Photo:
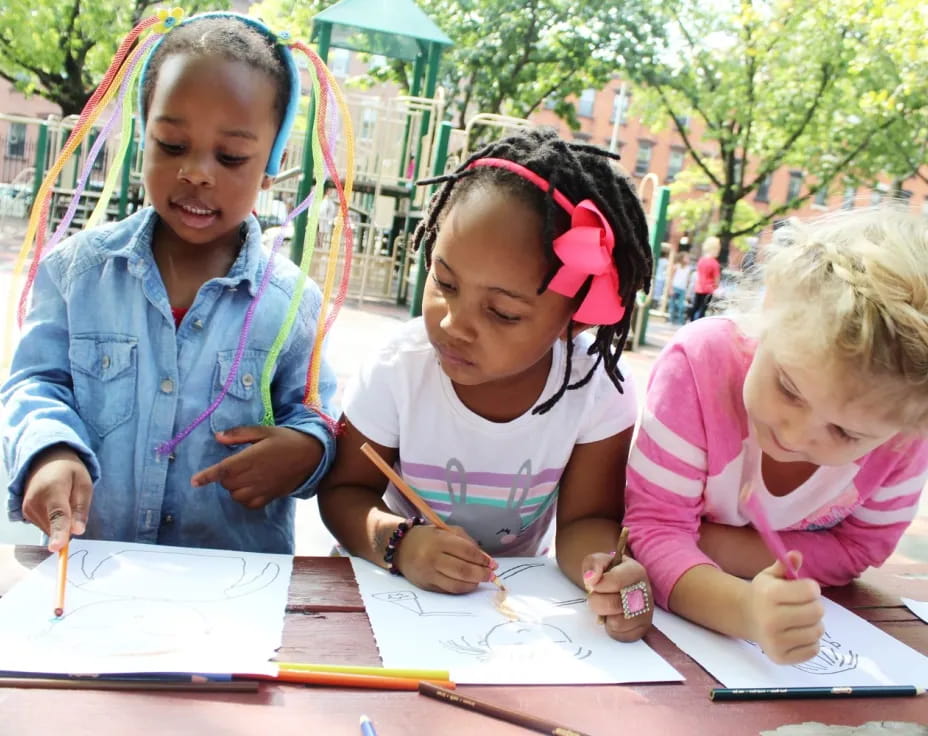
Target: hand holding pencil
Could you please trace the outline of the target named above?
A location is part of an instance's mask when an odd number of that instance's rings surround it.
[[[449,527],[380,455],[367,442],[359,448],[381,471],[431,525],[417,526],[407,531],[397,551],[396,563],[406,578],[421,588],[452,593],[466,593],[474,589],[480,582],[489,581],[497,585],[502,591],[506,589],[493,572],[498,564],[487,554],[460,527]]]
[[[88,470],[76,452],[64,445],[55,445],[38,454],[31,464],[29,474],[25,483],[22,507],[24,518],[38,527],[49,536],[48,550],[56,553],[68,543],[72,534],[80,535],[84,532],[93,492],[93,484]]]
[[[651,592],[646,573],[641,564],[625,555],[629,529],[623,527],[614,554],[595,553],[586,556],[583,563],[583,581],[587,590],[590,608],[597,613],[599,622],[604,624],[609,635],[620,641],[637,641],[649,630],[653,611]]]

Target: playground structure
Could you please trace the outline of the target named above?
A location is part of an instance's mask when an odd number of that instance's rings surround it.
[[[418,314],[425,277],[424,265],[409,248],[412,234],[435,187],[415,187],[417,179],[439,175],[460,165],[477,141],[491,139],[534,124],[527,120],[500,115],[476,114],[459,130],[444,120],[447,105],[443,91],[436,84],[441,50],[451,42],[411,0],[396,0],[389,18],[372,7],[373,0],[343,0],[314,17],[313,35],[320,57],[325,61],[331,47],[400,58],[412,63],[412,94],[387,97],[351,93],[346,96],[355,138],[355,183],[350,209],[354,233],[354,248],[348,297],[359,302],[370,300],[409,304],[412,315]],[[76,118],[38,120],[0,115],[0,135],[4,120],[27,125],[27,139],[34,141],[32,161],[23,159],[21,169],[6,183],[6,170],[0,170],[0,226],[5,218],[24,218],[47,169],[56,158],[76,122]],[[287,146],[286,164],[270,191],[259,196],[255,211],[272,241],[287,212],[309,193],[313,157],[304,132],[296,128]],[[133,138],[123,165],[118,190],[106,212],[107,219],[120,219],[145,205],[137,125],[130,132]],[[98,131],[94,132],[63,169],[54,187],[49,228],[54,232],[72,199],[78,178]],[[99,198],[109,161],[120,144],[118,136],[110,138],[93,168],[70,230],[80,230]],[[653,253],[659,254],[666,218],[667,187],[657,188],[656,176],[649,175],[655,185],[650,220]],[[321,218],[309,276],[320,282],[328,266],[331,221]],[[285,234],[293,260],[299,261],[306,240],[306,217],[304,213]],[[630,348],[643,341],[651,299],[640,295]],[[336,130],[335,163],[344,176],[347,156],[346,138]],[[345,254],[341,251],[338,267],[343,270]]]

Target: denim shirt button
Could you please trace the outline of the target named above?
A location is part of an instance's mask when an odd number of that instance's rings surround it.
[[[162,392],[168,394],[172,393],[174,389],[174,383],[170,378],[166,378],[161,382],[160,387]]]
[[[242,376],[242,384],[247,388],[252,386],[254,382],[254,379],[251,373],[247,373]]]
[[[202,320],[198,319],[197,319],[193,322],[193,326],[198,329],[202,329],[203,328],[203,324]]]
[[[111,363],[111,361],[110,356],[106,355],[105,354],[102,358],[101,363],[102,367],[104,370],[108,369]]]
[[[172,514],[166,514],[163,519],[164,523],[167,524],[171,524],[174,522],[174,518]]]

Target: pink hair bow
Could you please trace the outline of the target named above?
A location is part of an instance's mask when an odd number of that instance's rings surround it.
[[[593,277],[588,293],[574,315],[576,322],[592,325],[607,325],[619,322],[626,311],[619,295],[619,278],[612,256],[614,245],[614,235],[608,221],[593,201],[586,199],[577,204],[571,213],[571,227],[553,242],[554,251],[563,264],[549,284],[548,288],[567,297],[575,296],[589,275]]]
[[[592,200],[586,199],[575,205],[560,191],[552,187],[548,181],[526,167],[507,159],[489,157],[472,161],[468,168],[487,166],[506,169],[529,181],[543,191],[551,191],[554,201],[571,216],[571,228],[553,241],[553,248],[562,265],[547,287],[554,292],[574,298],[588,277],[592,276],[591,288],[574,314],[575,321],[589,325],[611,325],[621,321],[626,311],[619,293],[619,275],[612,258],[614,235],[608,220]]]

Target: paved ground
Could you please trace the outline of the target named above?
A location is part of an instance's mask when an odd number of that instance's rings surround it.
[[[361,357],[370,346],[380,341],[408,317],[407,310],[391,305],[349,302],[344,307],[332,331],[330,353],[341,386],[351,374]],[[674,328],[659,318],[653,318],[648,328],[646,345],[633,352],[626,352],[625,358],[632,371],[641,403],[651,365],[662,347],[674,332]],[[333,540],[320,520],[315,500],[299,502],[297,517],[297,554],[328,554]],[[22,228],[19,221],[0,220],[0,314],[6,311],[6,297],[12,287],[11,278],[12,264],[20,243]],[[896,559],[928,562],[928,492],[923,497],[919,515],[902,541],[895,555]],[[0,508],[0,542],[36,543],[40,538],[34,528],[20,524],[11,524],[6,521],[5,504]],[[5,344],[3,337],[7,328],[5,318],[0,326],[0,346]]]

